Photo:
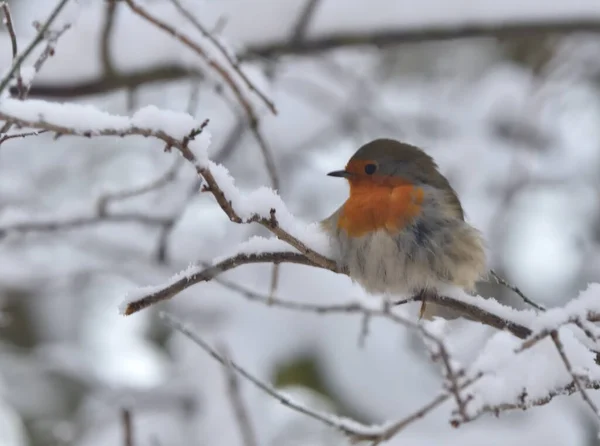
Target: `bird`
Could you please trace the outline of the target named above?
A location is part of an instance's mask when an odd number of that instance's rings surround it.
[[[349,197],[334,213],[319,223],[329,238],[335,260],[350,277],[370,294],[416,297],[421,301],[419,317],[429,320],[436,316],[454,320],[461,315],[434,304],[427,305],[427,301],[449,286],[458,287],[472,294],[478,281],[486,277],[486,248],[482,233],[467,222],[459,197],[432,157],[416,146],[392,139],[380,138],[369,142],[360,147],[347,163],[344,169],[330,172],[326,175],[347,179],[349,186]]]

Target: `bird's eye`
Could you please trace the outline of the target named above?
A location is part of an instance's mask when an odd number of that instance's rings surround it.
[[[376,171],[377,167],[375,164],[367,164],[364,169],[365,173],[369,175],[371,175]]]

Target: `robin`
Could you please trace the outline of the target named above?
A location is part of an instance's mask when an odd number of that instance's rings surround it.
[[[329,176],[345,178],[349,182],[350,194],[346,202],[329,217],[321,222],[322,227],[330,236],[336,259],[354,281],[358,282],[367,292],[397,295],[420,296],[421,303],[420,317],[428,319],[436,315],[452,319],[458,316],[431,304],[426,307],[426,300],[448,286],[457,286],[468,292],[474,292],[476,282],[486,274],[486,259],[483,239],[480,232],[466,222],[460,200],[446,178],[440,173],[434,160],[422,150],[409,144],[389,139],[377,139],[362,146],[351,158],[344,169],[328,173]]]

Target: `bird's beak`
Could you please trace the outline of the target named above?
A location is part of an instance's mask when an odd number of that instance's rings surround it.
[[[341,170],[337,171],[333,171],[328,173],[327,175],[330,176],[335,177],[339,177],[348,178],[352,176],[353,175],[349,172],[344,170]]]

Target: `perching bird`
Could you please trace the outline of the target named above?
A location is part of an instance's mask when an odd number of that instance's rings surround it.
[[[349,276],[368,292],[404,297],[419,295],[422,300],[420,316],[428,319],[437,315],[448,318],[457,316],[432,304],[426,305],[427,296],[432,296],[448,285],[457,286],[468,292],[474,291],[476,282],[487,274],[484,244],[481,233],[466,222],[460,201],[447,179],[440,173],[434,160],[422,150],[412,145],[389,139],[377,139],[362,146],[351,158],[344,169],[332,172],[327,175],[348,179],[350,189],[349,197],[341,207],[321,223],[323,228],[330,236],[337,262],[348,271]]]

